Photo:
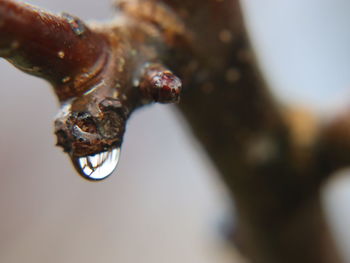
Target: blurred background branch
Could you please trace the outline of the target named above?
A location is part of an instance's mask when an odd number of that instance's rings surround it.
[[[265,84],[256,68],[256,59],[254,53],[250,50],[237,1],[215,1],[181,3],[177,1],[164,1],[175,10],[195,36],[192,49],[187,50],[182,46],[165,61],[181,76],[188,88],[184,93],[180,107],[200,140],[222,175],[230,194],[235,200],[239,218],[238,243],[244,253],[254,262],[338,262],[338,258],[324,220],[323,210],[320,203],[320,188],[325,179],[336,170],[348,164],[346,117],[327,125],[314,113],[298,109],[281,107],[265,88]]]

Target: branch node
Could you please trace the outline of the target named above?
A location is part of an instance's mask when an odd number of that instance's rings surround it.
[[[156,102],[163,103],[178,103],[180,99],[180,95],[182,88],[182,84],[181,80],[170,71],[163,66],[159,64],[148,64],[143,69],[140,83],[139,88],[144,98],[148,100],[152,100]]]

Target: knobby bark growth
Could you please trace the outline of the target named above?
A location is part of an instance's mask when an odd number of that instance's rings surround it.
[[[137,107],[154,102],[169,103],[178,101],[183,86],[180,108],[221,173],[224,180],[237,205],[239,220],[237,243],[244,255],[252,262],[266,263],[283,262],[304,262],[331,263],[340,262],[322,212],[319,195],[320,186],[332,172],[350,163],[350,125],[346,114],[326,126],[317,125],[310,121],[307,115],[298,111],[287,111],[274,101],[256,67],[255,59],[248,42],[238,0],[194,0],[190,1],[170,0],[120,0],[113,3],[119,11],[111,22],[87,24],[70,14],[56,15],[29,5],[9,0],[0,0],[0,55],[23,71],[49,80],[62,106],[55,122],[55,130],[59,145],[70,155],[74,162],[78,158],[110,150],[121,145],[128,117]],[[307,126],[306,132],[299,132]]]

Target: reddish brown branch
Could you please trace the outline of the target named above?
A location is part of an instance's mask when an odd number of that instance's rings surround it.
[[[294,132],[298,124],[290,121],[269,94],[259,73],[256,69],[254,55],[250,48],[244,29],[238,1],[189,1],[165,0],[181,14],[188,27],[195,33],[195,57],[196,73],[190,82],[185,82],[191,87],[184,95],[180,106],[196,134],[216,164],[236,201],[240,222],[240,234],[244,249],[253,262],[339,262],[332,240],[328,233],[319,199],[319,189],[322,182],[334,169],[339,168],[340,163],[325,168],[324,153],[332,154],[332,143],[319,147],[318,131],[314,133],[310,144],[306,145],[299,144]],[[188,76],[187,71],[180,68],[181,76]],[[350,160],[344,156],[348,160],[340,165],[345,165]],[[331,159],[343,159],[339,156]],[[333,134],[331,138],[338,138]]]
[[[285,262],[332,263],[339,262],[325,223],[319,199],[319,189],[322,182],[330,172],[349,163],[348,150],[342,151],[342,138],[346,137],[343,120],[325,131],[313,132],[305,144],[298,136],[298,124],[290,114],[285,114],[269,93],[256,67],[255,58],[248,42],[238,1],[219,0],[215,1],[145,0],[117,1],[116,5],[123,12],[118,19],[110,23],[88,27],[78,19],[68,15],[56,16],[30,6],[7,0],[0,0],[0,54],[24,71],[46,78],[52,83],[63,106],[55,122],[58,145],[71,155],[76,166],[78,158],[109,150],[120,146],[128,117],[136,108],[153,101],[166,102],[177,102],[181,89],[181,82],[171,71],[181,76],[185,86],[181,108],[196,134],[221,172],[223,178],[236,202],[239,214],[242,248],[253,262],[270,263]]]
[[[4,57],[20,69],[28,73],[42,77],[50,81],[54,86],[58,96],[61,101],[74,96],[81,95],[84,90],[88,89],[84,82],[88,81],[91,76],[97,74],[103,65],[105,59],[104,55],[106,42],[105,38],[98,34],[94,33],[79,19],[67,14],[60,15],[60,16],[49,13],[24,3],[20,3],[9,0],[0,0],[0,55]]]
[[[155,101],[166,103],[178,101],[181,89],[181,82],[174,74],[161,64],[161,57],[165,48],[165,43],[170,43],[179,30],[174,24],[174,33],[164,34],[164,28],[151,20],[142,24],[136,23],[134,18],[124,17],[107,25],[96,25],[89,27],[79,19],[67,14],[55,15],[29,5],[9,0],[0,0],[0,55],[22,70],[49,80],[53,86],[62,106],[55,122],[55,130],[58,140],[57,145],[61,146],[71,157],[75,165],[77,158],[93,155],[120,147],[124,134],[126,122],[131,113],[138,107]],[[159,9],[163,15],[167,10]]]

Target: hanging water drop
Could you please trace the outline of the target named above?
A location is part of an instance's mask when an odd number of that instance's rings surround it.
[[[97,181],[102,180],[106,178],[113,173],[119,161],[120,153],[120,148],[115,148],[111,150],[103,152],[93,155],[84,157],[74,158],[72,160],[75,167],[81,175],[85,178],[89,180],[93,180]]]

